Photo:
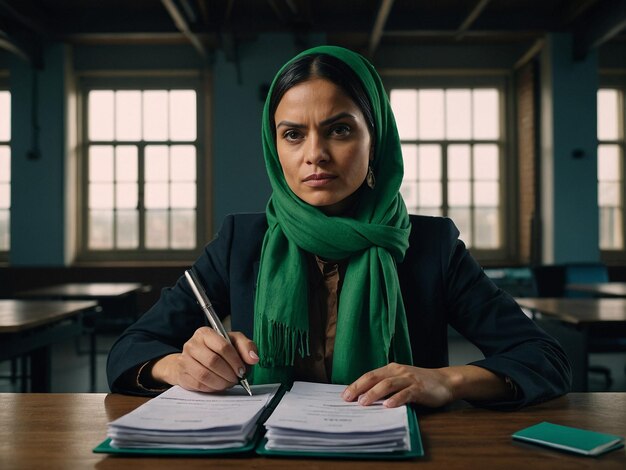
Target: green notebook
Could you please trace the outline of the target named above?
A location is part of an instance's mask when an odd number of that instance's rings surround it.
[[[602,433],[578,428],[560,425],[548,422],[541,422],[541,423],[531,426],[516,432],[511,436],[515,439],[554,448],[560,450],[571,452],[588,456],[596,456],[624,446],[624,438],[616,435]]]

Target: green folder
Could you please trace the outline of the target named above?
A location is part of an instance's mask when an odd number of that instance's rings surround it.
[[[615,449],[622,447],[624,444],[624,438],[620,436],[592,431],[578,428],[560,425],[548,422],[541,422],[541,423],[528,427],[516,432],[512,435],[513,439],[519,440],[588,456],[597,456]]]

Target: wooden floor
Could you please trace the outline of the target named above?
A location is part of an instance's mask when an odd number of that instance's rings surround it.
[[[71,392],[85,392],[89,391],[88,379],[89,375],[89,357],[86,353],[87,338],[83,338],[81,349],[85,350],[84,354],[77,352],[75,343],[71,341],[54,346],[53,355],[52,392],[62,393]],[[590,374],[590,385],[591,391],[626,391],[626,373],[624,369],[626,362],[626,353],[619,354],[592,354],[591,359],[591,365],[602,365],[612,369],[613,384],[610,388],[606,387],[602,378],[597,374]],[[473,345],[454,333],[450,338],[450,364],[455,365],[464,364],[482,358],[481,353]],[[105,336],[101,334],[98,338],[98,348],[101,352],[97,359],[97,392],[108,392],[109,388],[106,380],[106,352],[116,339],[111,335]],[[20,392],[20,383],[12,384],[8,378],[0,378],[0,392]],[[0,362],[0,377],[7,377],[10,372],[10,362]]]

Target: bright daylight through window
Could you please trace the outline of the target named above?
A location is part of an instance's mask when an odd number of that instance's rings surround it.
[[[196,92],[192,90],[91,90],[88,95],[88,169],[87,246],[89,250],[123,250],[133,249],[156,250],[182,250],[195,249],[197,242],[197,193]]]
[[[0,252],[7,252],[10,247],[10,213],[11,199],[10,194],[11,172],[11,155],[10,142],[11,130],[10,126],[11,120],[11,99],[10,92],[6,91],[0,91]]]
[[[501,169],[500,161],[502,148],[501,139],[500,91],[494,88],[459,88],[453,89],[392,89],[390,99],[398,125],[404,160],[404,178],[401,191],[410,213],[426,215],[443,215],[452,218],[460,230],[462,238],[468,246],[489,250],[501,247],[502,220],[500,194]]]

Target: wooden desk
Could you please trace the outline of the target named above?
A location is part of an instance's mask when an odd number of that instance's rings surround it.
[[[351,469],[363,470],[432,468],[441,469],[484,469],[595,468],[623,470],[626,466],[626,454],[623,448],[597,458],[581,457],[515,441],[510,437],[513,432],[544,420],[614,434],[626,435],[626,393],[594,393],[590,394],[574,394],[516,412],[497,412],[471,408],[462,402],[449,409],[418,416],[426,457],[402,462],[354,461],[272,458],[251,456],[230,458],[130,457],[93,454],[90,450],[105,439],[107,422],[129,412],[147,399],[111,394],[0,394],[0,469],[58,468],[81,468],[151,470],[178,468],[193,469],[222,468],[291,469],[309,470],[330,468],[334,470]]]
[[[588,387],[588,352],[601,352],[626,350],[618,347],[621,341],[626,347],[626,299],[610,298],[517,298],[518,305],[535,312],[534,319],[547,331],[559,340],[570,360],[573,370],[573,391],[586,391]]]
[[[50,391],[50,355],[50,344],[80,335],[82,331],[82,314],[87,311],[96,307],[96,302],[91,301],[36,301],[14,300],[0,300],[0,361],[28,354],[31,364],[31,391],[44,392]]]
[[[626,298],[626,283],[618,282],[607,282],[609,283],[571,284],[566,284],[566,290],[569,291],[587,293],[602,297],[611,297]]]
[[[89,334],[90,380],[90,390],[95,392],[96,382],[96,361],[97,345],[96,333],[100,326],[114,323],[115,319],[119,320],[123,329],[136,319],[138,313],[137,304],[137,294],[151,288],[140,283],[67,283],[18,292],[15,297],[26,299],[90,300],[97,301],[101,308],[100,313],[96,316],[87,318],[85,323],[86,329]]]
[[[142,283],[67,283],[19,292],[15,297],[34,299],[90,300],[95,300],[99,301],[103,300],[119,298],[139,292],[146,288]]]

